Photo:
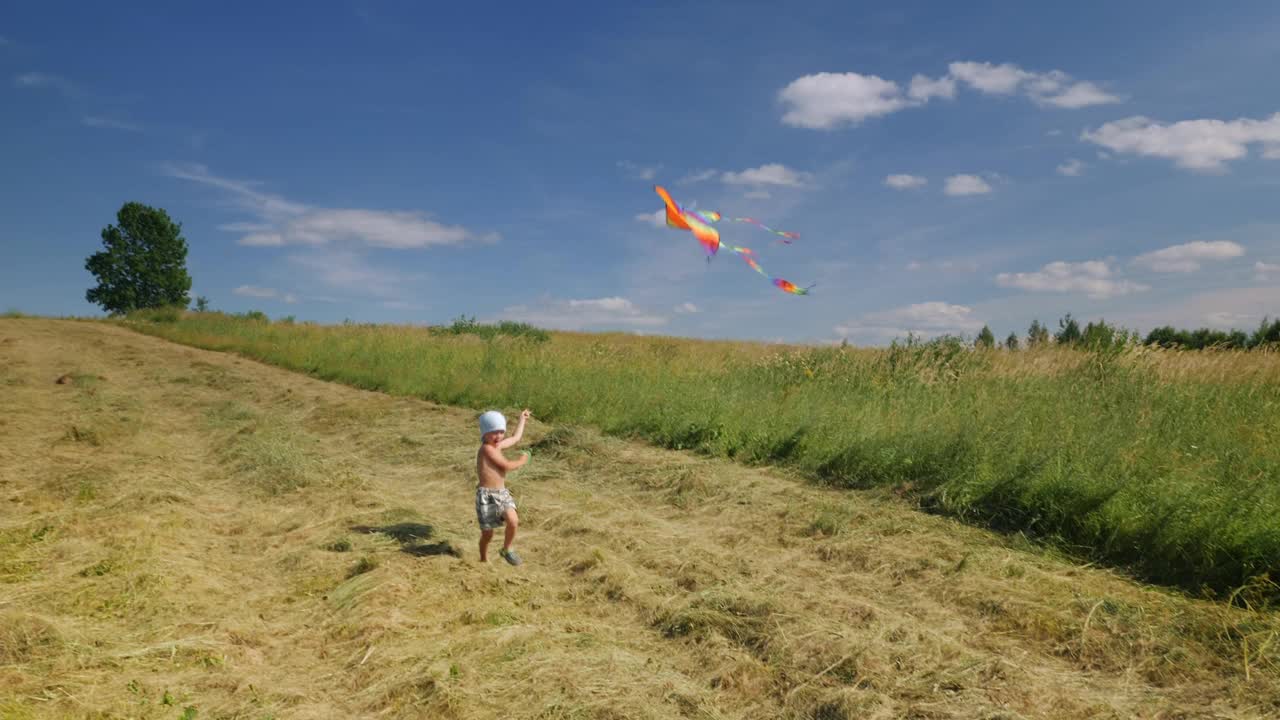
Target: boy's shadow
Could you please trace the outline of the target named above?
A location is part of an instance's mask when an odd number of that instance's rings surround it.
[[[351,527],[351,531],[369,534],[378,533],[388,536],[401,543],[401,551],[419,557],[447,555],[460,558],[462,554],[446,540],[431,543],[421,542],[431,537],[434,533],[434,528],[430,525],[422,523],[406,522],[383,526],[374,526],[360,525]]]

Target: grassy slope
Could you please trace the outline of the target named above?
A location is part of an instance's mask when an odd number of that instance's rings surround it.
[[[528,562],[520,568],[476,563],[471,500],[475,413],[333,385],[226,355],[185,348],[98,323],[0,319],[0,717],[287,718],[365,717],[674,718],[1268,717],[1280,711],[1277,616],[1190,600],[1068,562],[871,493],[824,490],[778,473],[626,443],[584,431],[534,423],[535,463],[511,480],[524,522],[520,546]]]
[[[612,434],[754,463],[785,465],[834,485],[858,488],[910,485],[918,498],[943,512],[993,526],[1059,538],[1090,558],[1126,567],[1151,581],[1228,593],[1261,573],[1280,574],[1280,444],[1280,353],[1146,353],[1096,354],[1052,348],[1023,353],[973,352],[946,345],[885,351],[846,349],[788,349],[760,345],[559,333],[546,343],[434,336],[421,329],[384,326],[317,327],[257,322],[216,314],[193,314],[177,322],[134,324],[138,329],[206,348],[228,349],[327,379],[467,407],[526,405],[548,420],[590,425]]]

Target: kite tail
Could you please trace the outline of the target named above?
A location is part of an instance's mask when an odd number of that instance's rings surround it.
[[[753,224],[773,234],[780,236],[781,240],[777,241],[788,245],[800,237],[798,233],[790,231],[782,231],[770,227],[753,218],[746,217],[732,219],[736,222],[744,222]]]

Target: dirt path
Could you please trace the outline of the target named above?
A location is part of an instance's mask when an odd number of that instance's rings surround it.
[[[522,567],[477,563],[472,505],[475,413],[328,384],[228,355],[185,348],[104,323],[0,319],[0,717],[72,717],[843,718],[1274,717],[1280,710],[1273,654],[1253,657],[1247,680],[1240,637],[1265,638],[1277,620],[1178,598],[877,497],[824,490],[782,475],[534,423],[534,462],[509,482],[520,505]]]

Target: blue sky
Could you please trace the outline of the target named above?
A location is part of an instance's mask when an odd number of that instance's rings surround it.
[[[1232,3],[1229,11],[1199,3],[1133,2],[1119,4],[802,2],[780,12],[777,3],[422,3],[355,1],[298,5],[252,3],[10,3],[0,13],[0,244],[0,308],[60,316],[98,313],[83,297],[93,280],[83,267],[122,202],[162,206],[184,226],[194,290],[217,309],[328,322],[444,323],[461,314],[565,328],[724,338],[880,344],[906,332],[974,334],[986,322],[1000,336],[1071,313],[1145,331],[1160,324],[1254,328],[1264,315],[1280,315],[1280,56],[1280,6],[1266,1]],[[691,235],[653,224],[659,182],[679,200],[802,233],[790,247],[748,224],[722,225],[725,241],[754,248],[768,271],[815,290],[802,298],[781,293],[728,253],[707,264]]]

